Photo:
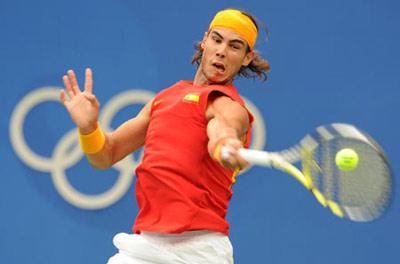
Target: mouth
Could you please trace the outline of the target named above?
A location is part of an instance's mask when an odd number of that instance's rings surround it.
[[[223,73],[225,72],[225,67],[223,63],[218,62],[214,62],[213,64],[212,62],[212,65],[218,72]]]

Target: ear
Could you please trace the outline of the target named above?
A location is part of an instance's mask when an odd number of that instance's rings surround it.
[[[243,58],[242,66],[246,67],[247,66],[250,64],[253,59],[254,59],[255,55],[254,51],[251,51],[246,54],[244,60]]]
[[[203,49],[204,51],[205,42],[208,36],[208,32],[205,32],[202,40],[200,45],[201,49]]]

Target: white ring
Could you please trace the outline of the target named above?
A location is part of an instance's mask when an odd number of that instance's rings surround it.
[[[99,118],[100,123],[105,131],[108,132],[112,130],[111,125],[113,117],[123,108],[129,105],[140,104],[145,104],[151,100],[155,95],[154,93],[149,91],[137,89],[138,90],[129,90],[122,92],[110,99],[104,107],[102,112]],[[135,169],[142,158],[143,154],[143,151],[141,151],[138,161],[136,162],[133,155],[129,155],[125,158],[119,162],[114,165],[114,167],[118,168],[126,166],[130,166],[133,171]]]
[[[18,103],[13,112],[10,119],[10,140],[14,149],[23,162],[34,169],[44,172],[49,172],[56,166],[55,161],[51,158],[44,157],[33,152],[28,145],[24,136],[24,125],[26,116],[33,108],[39,104],[50,101],[54,101],[59,102],[60,87],[44,87],[43,88],[37,89],[29,93]],[[78,144],[72,151],[68,152],[68,155],[61,161],[64,166],[71,166],[79,160],[82,155]]]
[[[65,173],[65,170],[75,165],[83,156],[78,141],[78,133],[76,129],[71,130],[62,137],[54,149],[51,158],[41,156],[30,149],[24,136],[24,125],[26,117],[31,110],[39,104],[49,101],[59,101],[60,87],[44,87],[32,91],[25,96],[16,106],[10,118],[10,130],[9,130],[11,142],[16,153],[25,164],[36,170],[44,172],[50,172],[56,189],[59,193],[66,201],[79,208],[86,209],[100,209],[111,205],[118,201],[127,191],[131,185],[134,174],[133,172],[139,163],[143,154],[142,152],[137,161],[132,154],[123,159],[112,167],[116,169],[120,172],[118,179],[110,189],[100,194],[92,195],[87,195],[76,190],[70,183]],[[145,104],[153,98],[155,94],[149,91],[143,90],[130,90],[121,93],[113,97],[104,107],[99,119],[106,132],[112,130],[111,125],[112,119],[120,110],[128,105],[137,104]],[[265,125],[262,116],[256,107],[249,100],[245,100],[248,108],[254,117],[252,148],[263,149],[265,144]],[[71,144],[73,147],[71,151]]]
[[[79,208],[86,209],[99,209],[107,207],[115,203],[124,195],[131,185],[133,175],[132,168],[124,166],[124,170],[120,172],[118,179],[112,187],[107,191],[97,195],[90,195],[84,194],[76,190],[70,183],[65,174],[66,167],[60,166],[54,166],[51,173],[54,184],[59,193],[66,201]],[[61,164],[68,149],[71,144],[78,144],[77,129],[73,129],[64,136],[62,138],[56,146],[53,153],[54,164]]]
[[[135,170],[141,160],[142,153],[137,161],[134,159],[133,155],[129,155],[119,162],[112,166],[120,172],[118,179],[110,189],[100,194],[94,195],[90,195],[84,194],[76,190],[70,183],[65,174],[65,167],[59,166],[54,166],[52,172],[52,179],[56,188],[62,197],[68,202],[79,208],[86,209],[101,209],[109,206],[113,204],[123,197],[131,185]],[[128,105],[137,104],[145,104],[154,97],[154,93],[142,90],[129,90],[121,93],[113,97],[104,107],[99,119],[106,132],[111,130],[112,119],[120,110]],[[53,157],[57,164],[62,161],[63,157],[71,144],[78,144],[78,138],[76,128],[64,136],[57,145],[54,150]]]

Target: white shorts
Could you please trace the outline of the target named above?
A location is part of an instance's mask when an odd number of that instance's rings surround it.
[[[132,234],[120,233],[114,236],[113,241],[114,245],[118,248],[119,252],[108,260],[107,264],[189,264],[233,264],[233,255],[232,246],[228,237],[220,233],[205,231],[191,231],[180,234],[164,234],[145,232],[141,234]]]

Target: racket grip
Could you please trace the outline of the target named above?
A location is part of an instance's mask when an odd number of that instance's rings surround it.
[[[264,151],[250,149],[246,149],[242,148],[243,149],[239,149],[239,154],[248,162],[254,165],[266,166],[267,167],[272,167],[272,159],[273,159],[272,155]],[[222,147],[221,150],[221,158],[224,160],[228,159],[231,154],[231,150],[226,147]]]
[[[285,166],[281,164],[285,164],[288,162],[286,162],[277,154],[272,153],[264,151],[251,149],[247,149],[241,148],[243,149],[239,149],[239,155],[252,165],[257,165],[267,167],[272,167],[280,169],[284,167]],[[221,147],[221,158],[224,159],[228,159],[231,154],[231,150],[225,147]]]
[[[239,154],[248,162],[254,165],[266,166],[267,167],[272,167],[272,159],[273,159],[272,155],[264,151],[249,149],[239,149]]]

